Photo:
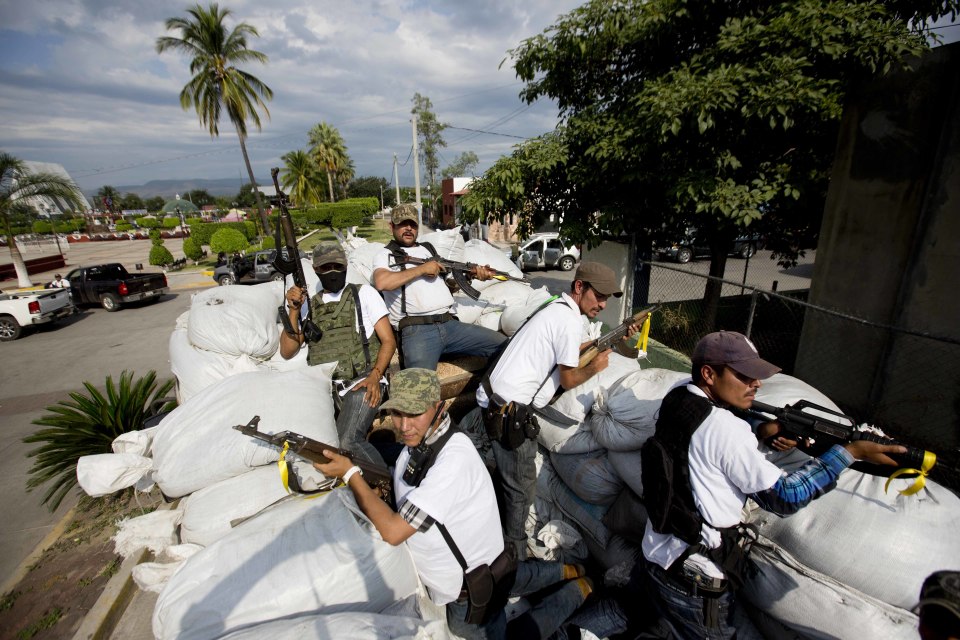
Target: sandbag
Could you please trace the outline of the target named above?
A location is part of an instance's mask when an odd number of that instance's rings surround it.
[[[113,537],[115,552],[127,558],[134,553],[142,549],[148,549],[159,556],[166,548],[178,543],[177,529],[182,516],[182,509],[158,509],[152,512],[132,518],[124,518],[117,523],[117,531]]]
[[[464,249],[465,262],[488,266],[492,268],[518,278],[523,278],[524,274],[510,258],[504,250],[483,240],[473,239],[466,242]],[[472,285],[477,291],[481,291],[499,281],[491,279],[485,281],[473,280]]]
[[[181,503],[183,514],[180,529],[181,542],[207,546],[229,533],[235,521],[241,521],[258,513],[269,506],[289,496],[282,482],[277,464],[269,464],[234,477],[221,481],[190,494]]]
[[[502,314],[498,311],[481,314],[474,324],[488,329],[492,331],[499,331],[500,327],[500,320]]]
[[[960,529],[960,498],[938,484],[928,481],[926,489],[912,496],[900,496],[897,491],[910,486],[913,480],[894,479],[888,494],[882,489],[887,479],[847,469],[839,477],[836,488],[787,519],[759,510],[751,513],[751,522],[759,527],[760,533],[787,551],[804,567],[823,574],[864,594],[903,609],[908,609],[915,605],[923,580],[931,573],[945,567],[960,567],[960,547],[957,543],[957,533]]]
[[[439,257],[445,259],[457,262],[465,262],[465,243],[458,229],[452,229],[426,233],[419,236],[417,242],[421,244],[430,243],[434,248]]]
[[[593,434],[585,424],[562,425],[537,415],[540,431],[538,435],[538,443],[549,451],[567,454],[581,454],[601,450],[602,446],[597,442]]]
[[[204,547],[200,545],[188,543],[168,546],[159,554],[153,562],[144,562],[134,566],[131,572],[131,576],[136,584],[141,590],[159,594],[172,575],[185,563],[185,561]]]
[[[815,388],[802,380],[786,374],[778,373],[762,382],[761,388],[757,391],[756,400],[779,407],[794,403],[799,400],[806,400],[825,407],[834,411],[840,412],[839,408],[832,400]]]
[[[480,300],[492,305],[497,305],[504,309],[511,307],[525,304],[532,291],[532,287],[526,283],[506,280],[508,281],[495,281],[480,292]]]
[[[643,488],[641,468],[642,460],[641,462],[640,450],[635,450],[631,451],[607,451],[607,459],[617,474],[632,491],[638,495],[643,495]]]
[[[682,381],[691,379],[689,375],[665,369],[650,368],[633,372],[616,381],[606,390],[597,391],[588,420],[590,429],[603,447],[613,451],[632,451],[640,449],[646,441],[655,432],[658,413],[663,398],[671,389]]]
[[[501,321],[501,330],[508,336],[512,336],[523,325],[525,321],[545,303],[553,296],[546,287],[541,287],[536,289],[531,289],[527,298],[522,304],[512,305],[504,309]]]
[[[344,246],[348,262],[347,277],[347,282],[355,284],[372,284],[372,277],[374,256],[386,246],[382,243],[376,242],[368,242],[362,239],[355,238],[350,241],[353,246]]]
[[[154,464],[150,458],[134,453],[111,453],[82,456],[77,460],[76,472],[79,485],[89,495],[95,497],[108,495],[120,490],[137,485],[139,490],[147,491],[153,483],[151,472]]]
[[[282,304],[284,292],[282,284],[276,281],[252,286],[232,286],[211,288],[193,296],[187,330],[190,343],[194,346],[209,351],[231,355],[248,355],[255,358],[264,359],[273,355],[279,347],[279,335],[277,321],[279,304]]]
[[[304,614],[326,615],[346,611],[379,612],[417,591],[417,575],[409,552],[404,545],[394,546],[383,541],[359,510],[350,490],[338,490],[316,499],[283,501],[234,528],[231,532],[190,558],[172,577],[159,596],[153,614],[153,633],[157,639],[200,640],[213,639],[257,623]]]
[[[195,347],[191,344],[186,328],[173,330],[169,340],[169,352],[171,371],[177,380],[177,398],[179,404],[183,404],[213,384],[229,376],[257,370],[257,365],[255,360],[246,355],[233,355],[213,352]]]
[[[454,313],[461,322],[467,324],[477,324],[481,316],[488,313],[502,312],[503,308],[493,305],[481,300],[474,300],[461,292],[457,292],[453,296],[455,302]]]
[[[554,452],[550,453],[550,461],[559,478],[580,498],[594,505],[611,505],[622,491],[624,484],[608,460],[605,451],[599,450],[584,454],[567,455]]]
[[[350,611],[325,615],[309,615],[288,619],[270,621],[223,636],[220,640],[330,640],[339,638],[345,640],[412,640],[416,638],[428,638],[432,640],[445,640],[451,637],[444,620],[425,621],[418,618]]]
[[[281,451],[276,448],[232,429],[234,425],[245,424],[258,414],[261,418],[259,430],[270,433],[288,430],[335,446],[339,445],[335,423],[330,379],[331,365],[321,365],[285,372],[260,371],[235,375],[222,380],[177,408],[163,419],[153,443],[154,479],[167,497],[179,497],[277,460]]]
[[[545,459],[538,473],[536,487],[537,495],[543,494],[583,533],[590,537],[601,546],[606,546],[611,534],[601,520],[609,507],[604,505],[593,505],[579,498],[558,476],[549,461]]]
[[[144,456],[149,456],[152,448],[153,439],[158,429],[158,425],[150,428],[126,432],[119,435],[112,441],[111,446],[113,453],[132,453]]]

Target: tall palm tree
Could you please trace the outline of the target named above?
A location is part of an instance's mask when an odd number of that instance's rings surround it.
[[[34,197],[44,197],[59,198],[76,210],[83,211],[88,207],[74,185],[70,180],[58,175],[44,172],[30,173],[22,161],[4,152],[0,152],[0,211],[12,261],[17,275],[19,287],[28,287],[32,285],[24,262],[15,241],[10,223],[9,213],[36,213],[28,201]]]
[[[337,129],[325,122],[321,122],[309,130],[310,153],[316,163],[327,174],[330,201],[335,202],[334,189],[334,178],[339,168],[342,168],[347,157],[347,150],[344,140]]]
[[[248,48],[247,36],[260,37],[255,27],[247,23],[240,23],[231,30],[227,29],[223,21],[232,13],[227,9],[220,9],[217,3],[212,3],[206,9],[199,5],[187,10],[190,18],[169,18],[165,24],[167,31],[179,31],[179,37],[161,36],[155,41],[158,54],[171,49],[190,56],[190,72],[194,75],[180,93],[180,103],[185,111],[192,107],[196,111],[202,125],[207,127],[212,137],[219,136],[218,126],[223,110],[236,129],[243,157],[256,198],[258,210],[265,234],[269,232],[269,225],[246,149],[247,121],[251,121],[261,131],[260,108],[268,118],[269,114],[265,101],[273,98],[272,90],[256,77],[238,68],[236,64],[251,61],[267,63],[267,55]]]
[[[318,187],[319,181],[318,167],[306,152],[301,149],[284,154],[281,159],[285,163],[280,175],[281,184],[291,198],[299,206],[303,206],[317,203],[322,200]]]
[[[343,198],[349,197],[348,189],[351,182],[356,176],[356,171],[354,161],[348,156],[346,156],[343,163],[337,168],[336,175],[336,181]]]

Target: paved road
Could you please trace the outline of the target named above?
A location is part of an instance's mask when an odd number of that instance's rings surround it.
[[[31,423],[46,413],[46,407],[68,399],[69,392],[82,390],[84,380],[102,387],[107,374],[117,379],[124,369],[131,370],[138,376],[152,369],[163,379],[170,377],[167,341],[177,316],[188,309],[191,291],[214,285],[212,280],[198,272],[176,272],[167,276],[172,292],[156,302],[133,306],[111,314],[97,307],[83,309],[82,313],[49,327],[27,333],[19,341],[0,343],[0,355],[5,366],[0,371],[0,510],[3,520],[0,524],[0,581],[5,582],[77,500],[71,495],[55,513],[40,505],[43,489],[27,493],[25,486],[32,460],[25,455],[34,445],[25,445],[21,439],[41,428]],[[133,242],[103,243],[70,252],[72,264],[88,264],[109,260],[126,262],[143,250]]]

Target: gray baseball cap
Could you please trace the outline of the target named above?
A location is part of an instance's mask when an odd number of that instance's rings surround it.
[[[609,296],[618,297],[622,297],[622,290],[620,290],[618,279],[612,269],[600,263],[587,261],[588,262],[582,262],[575,273],[574,280],[580,280],[587,283],[600,294]]]
[[[395,410],[410,415],[421,415],[436,405],[441,399],[440,383],[436,371],[422,368],[402,369],[391,377],[389,391],[389,399],[381,405],[381,410]]]
[[[705,335],[696,345],[691,358],[694,368],[704,365],[723,365],[728,366],[735,371],[752,379],[764,380],[781,371],[780,368],[762,359],[753,343],[743,334],[730,331],[720,331]]]

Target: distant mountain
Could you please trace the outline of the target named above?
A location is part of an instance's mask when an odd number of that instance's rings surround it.
[[[241,186],[238,178],[226,178],[224,179],[182,179],[152,180],[142,185],[127,185],[114,187],[122,194],[135,193],[142,198],[148,198],[159,196],[169,199],[173,199],[177,193],[183,196],[190,191],[200,189],[205,190],[213,196],[233,196],[237,194]],[[83,193],[92,199],[98,189],[96,189]],[[262,185],[270,184],[269,179],[260,178],[258,183]],[[248,184],[245,180],[244,184]]]

